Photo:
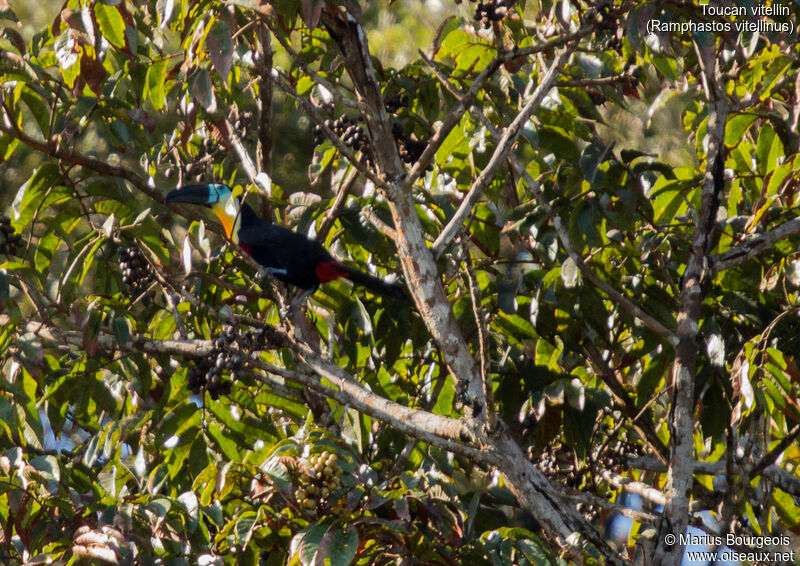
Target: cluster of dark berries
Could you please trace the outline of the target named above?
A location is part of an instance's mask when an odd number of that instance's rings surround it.
[[[369,145],[367,137],[362,126],[358,123],[359,119],[344,115],[336,119],[328,119],[324,121],[325,126],[341,139],[342,143],[356,151],[361,151],[368,155],[369,151]],[[313,133],[315,145],[319,145],[324,141],[325,137],[321,126],[317,125],[313,128]]]
[[[0,216],[0,254],[7,255],[15,255],[18,249],[22,244],[22,237],[19,235],[14,233],[14,229],[11,225],[9,217],[4,216]]]
[[[534,465],[546,476],[551,479],[557,480],[569,487],[577,489],[580,487],[583,477],[583,471],[577,469],[576,461],[572,450],[563,444],[559,438],[555,438],[542,452],[538,458],[531,454]]]
[[[324,451],[308,457],[307,466],[301,466],[297,467],[298,474],[296,478],[297,487],[294,493],[296,500],[301,507],[310,510],[323,508],[324,510],[334,514],[342,514],[345,510],[345,503],[342,497],[337,498],[334,494],[341,486],[342,469],[337,463],[337,454]]]
[[[385,107],[388,114],[396,114],[401,108],[408,107],[409,102],[407,95],[397,95],[389,97],[385,100]]]
[[[215,352],[216,355],[210,355],[202,359],[189,369],[187,373],[187,381],[189,389],[195,394],[199,395],[203,389],[207,390],[213,400],[217,400],[220,396],[229,394],[233,383],[223,377],[223,372],[226,361],[222,352]],[[217,361],[221,362],[218,367]]]
[[[392,128],[392,132],[397,144],[399,154],[404,163],[412,164],[418,161],[427,146],[425,142],[414,139],[410,136],[406,136],[400,123],[395,123]],[[428,169],[432,169],[432,165],[429,164]]]
[[[641,457],[645,455],[645,450],[641,444],[630,439],[627,431],[622,430],[615,438],[611,439],[606,445],[596,444],[593,448],[590,456],[592,467],[612,470],[615,469],[624,469],[627,465],[627,457]]]
[[[252,112],[248,111],[240,111],[233,123],[233,127],[241,139],[244,139],[248,134],[253,123],[254,116]]]
[[[591,523],[597,520],[600,512],[599,508],[592,504],[584,502],[580,502],[577,506],[577,511],[582,514],[586,521]]]
[[[217,400],[220,396],[230,393],[232,382],[240,378],[244,368],[244,363],[248,358],[257,356],[259,351],[265,346],[265,338],[262,331],[251,331],[243,334],[235,327],[231,325],[225,325],[214,341],[214,349],[187,371],[187,383],[190,390],[195,394],[200,394],[201,390],[205,388],[213,399]],[[225,378],[225,374],[229,374],[230,380]]]
[[[151,268],[139,248],[133,246],[119,249],[119,265],[123,282],[129,290],[134,296],[138,296],[147,290],[153,281],[153,277]]]
[[[631,82],[634,87],[638,85],[641,79],[643,72],[643,68],[635,63],[635,56],[631,56],[626,63],[624,70],[624,74],[629,77]]]
[[[625,469],[628,457],[640,457],[645,455],[645,450],[642,444],[636,441],[635,436],[626,430],[615,431],[615,422],[619,423],[622,418],[622,413],[618,410],[613,410],[608,407],[604,407],[596,426],[594,433],[594,441],[589,457],[589,462],[593,469],[599,469],[616,470]]]
[[[188,179],[193,179],[199,182],[207,176],[207,165],[212,164],[215,158],[223,150],[212,137],[208,136],[203,138],[195,156],[191,161],[178,164],[172,163],[165,171],[165,177],[169,178],[177,172],[180,167],[182,170],[184,182]]]
[[[591,20],[601,29],[607,29],[614,30],[619,28],[620,24],[620,17],[618,12],[612,8],[612,5],[608,2],[600,2],[591,10],[587,12],[587,14]]]
[[[500,21],[508,15],[509,9],[508,2],[501,0],[490,0],[486,1],[482,1],[478,3],[474,17],[475,21],[480,21],[482,27],[489,28],[492,22]]]

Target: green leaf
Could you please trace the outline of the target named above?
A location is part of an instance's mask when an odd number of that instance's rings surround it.
[[[596,188],[602,184],[604,176],[602,170],[600,169],[606,158],[612,148],[610,145],[601,146],[594,144],[590,144],[584,150],[579,161],[580,168],[584,178],[587,180],[592,188]]]
[[[112,320],[112,329],[117,343],[121,346],[127,345],[130,339],[130,331],[127,319],[117,316]]]
[[[10,20],[15,23],[19,22],[18,18],[12,9],[7,2],[3,2],[5,3],[0,4],[0,19]]]
[[[6,302],[10,297],[10,286],[8,277],[5,269],[0,269],[0,302]]]
[[[776,510],[781,519],[783,524],[790,529],[793,529],[800,524],[800,506],[798,506],[794,497],[775,487],[772,491],[772,495]]]
[[[66,31],[59,36],[54,45],[56,57],[59,64],[64,82],[71,88],[80,73],[80,49],[75,41],[72,37],[68,28]]]
[[[196,100],[208,113],[213,114],[217,112],[217,104],[211,79],[207,69],[199,68],[189,76],[189,85],[190,91]]]
[[[126,47],[126,40],[125,23],[117,7],[108,5],[103,3],[95,3],[94,8],[94,12],[97,23],[101,33],[112,45],[120,49]]]
[[[14,216],[14,225],[19,229],[28,225],[34,217],[38,210],[45,210],[49,207],[71,197],[71,191],[65,187],[56,184],[61,181],[61,171],[56,163],[46,163],[39,168],[34,170],[29,179],[20,188],[11,206]]]
[[[235,530],[236,532],[237,542],[243,547],[248,544],[256,526],[257,522],[257,513],[253,511],[246,511],[241,514],[237,521]]]
[[[331,542],[327,549],[331,566],[349,566],[354,559],[358,550],[359,542],[358,530],[353,527],[347,527],[344,529],[338,529],[334,530]]]
[[[236,462],[240,461],[240,456],[234,442],[224,434],[218,424],[214,423],[209,423],[207,430],[209,434],[215,442],[216,447],[220,449],[228,460]]]
[[[735,116],[727,122],[725,133],[725,145],[728,147],[733,147],[739,143],[757,118],[756,114],[741,114]]]
[[[299,532],[292,540],[290,546],[290,555],[293,559],[297,559],[302,566],[313,566],[322,541],[330,527],[330,525],[317,523]]]
[[[676,80],[678,78],[677,67],[677,60],[673,57],[667,57],[666,55],[658,53],[653,53],[651,59],[653,64],[660,74],[666,78],[672,81]]]
[[[512,282],[505,280],[500,280],[497,284],[497,303],[499,308],[505,313],[511,315],[515,314],[517,310],[516,294],[519,287],[518,282]]]
[[[167,59],[162,59],[153,62],[148,69],[146,75],[147,95],[156,110],[161,110],[165,104],[165,84],[167,73]]]
[[[233,60],[234,47],[229,27],[224,21],[216,20],[211,29],[206,39],[206,43],[213,66],[224,83],[228,82],[227,81]]]
[[[529,539],[524,539],[517,542],[517,545],[527,559],[535,566],[551,566],[553,562],[548,555],[544,548],[538,543]]]
[[[147,506],[156,516],[162,518],[166,516],[172,506],[172,502],[169,499],[162,497],[152,500]]]

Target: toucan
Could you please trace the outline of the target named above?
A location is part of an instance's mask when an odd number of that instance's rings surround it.
[[[400,285],[389,283],[340,263],[318,242],[294,231],[260,218],[253,209],[224,184],[195,184],[184,186],[167,193],[165,203],[182,203],[199,204],[211,208],[222,224],[227,237],[253,258],[263,269],[261,277],[271,276],[305,291],[292,305],[296,305],[315,292],[320,284],[344,277],[374,292],[398,299],[406,299],[405,289]]]

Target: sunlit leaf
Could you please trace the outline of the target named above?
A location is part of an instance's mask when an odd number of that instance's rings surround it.
[[[107,40],[114,46],[118,48],[122,48],[126,46],[126,41],[125,24],[118,8],[108,4],[99,2],[94,5],[94,13],[100,31]]]

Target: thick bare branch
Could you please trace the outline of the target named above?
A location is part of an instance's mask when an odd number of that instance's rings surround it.
[[[708,148],[700,208],[692,240],[691,253],[684,274],[676,332],[678,339],[672,371],[671,410],[668,424],[670,433],[670,456],[665,493],[666,502],[656,541],[653,563],[658,566],[679,565],[683,554],[683,544],[666,544],[670,533],[677,541],[685,533],[688,523],[690,498],[693,480],[694,390],[697,355],[697,338],[702,305],[712,276],[708,258],[712,243],[717,212],[724,187],[724,137],[728,111],[728,102],[714,51],[705,51],[697,47],[702,69],[703,80],[709,102],[708,135]]]
[[[658,505],[665,505],[666,499],[663,493],[647,484],[616,474],[606,469],[601,469],[598,472],[601,477],[615,487],[637,494],[651,502]]]
[[[800,219],[793,219],[777,226],[757,236],[752,238],[722,254],[708,257],[709,266],[714,274],[737,266],[757,256],[762,252],[770,248],[775,244],[787,238],[800,234]]]
[[[796,497],[800,497],[800,478],[788,472],[779,466],[772,463],[759,472],[761,476],[784,491]],[[654,458],[642,457],[629,457],[626,462],[629,468],[661,473],[667,472],[667,468],[665,464]],[[721,460],[716,462],[708,462],[696,461],[692,463],[693,473],[714,476],[727,476],[727,461]],[[759,474],[754,474],[753,470],[758,464],[749,464],[739,461],[733,461],[733,473],[747,475],[747,483]]]
[[[361,26],[350,13],[333,16],[323,11],[322,21],[341,48],[347,70],[354,84],[359,100],[368,109],[364,116],[368,127],[373,157],[377,168],[389,182],[380,184],[389,197],[394,224],[399,256],[409,289],[417,307],[446,361],[448,368],[461,386],[464,400],[472,416],[484,418],[486,413],[482,382],[479,369],[456,321],[440,280],[438,270],[431,254],[411,195],[399,183],[404,171],[385,110],[379,85],[372,66],[366,34]]]
[[[492,450],[482,450],[470,444],[470,435],[463,422],[405,406],[388,400],[370,391],[334,363],[320,356],[306,344],[291,338],[278,329],[260,324],[269,344],[293,349],[312,372],[306,373],[280,368],[258,359],[251,363],[254,367],[316,391],[366,414],[383,421],[400,431],[436,446],[487,463],[493,462]],[[95,337],[98,348],[106,352],[123,351],[137,351],[145,353],[196,358],[209,355],[215,346],[213,340],[198,339],[184,340],[163,339],[158,341],[139,334],[133,334],[128,344],[118,344],[112,334],[102,331]],[[24,331],[29,332],[47,341],[62,345],[83,348],[85,337],[82,332],[75,330],[66,330],[31,320],[24,325]],[[12,319],[7,315],[0,315],[0,326],[8,325]],[[260,375],[259,380],[269,385],[273,381]],[[322,378],[333,384],[335,388],[324,384]]]

